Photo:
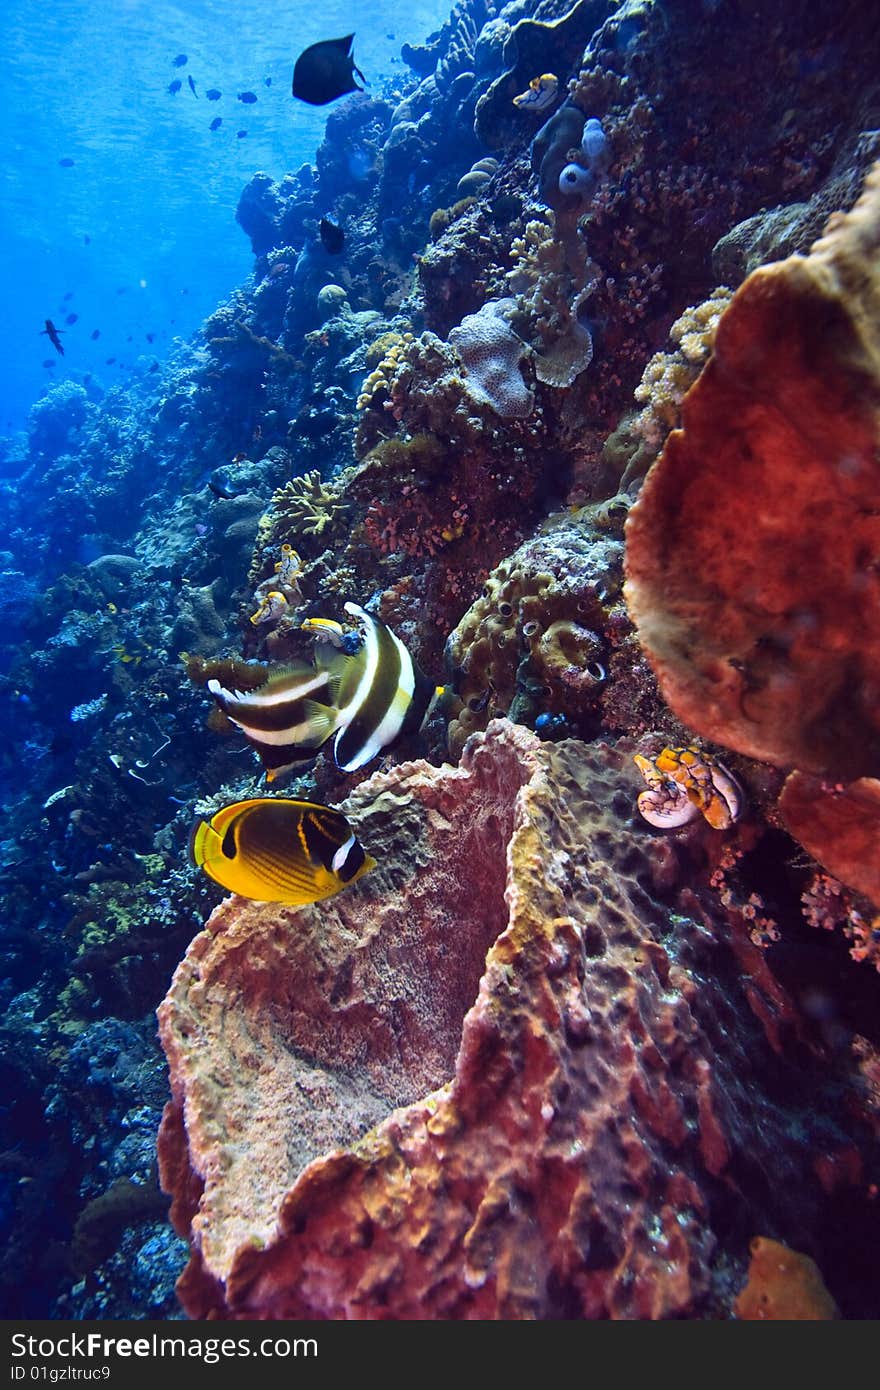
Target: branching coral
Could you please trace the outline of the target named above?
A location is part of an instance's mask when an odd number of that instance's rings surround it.
[[[669,335],[674,350],[656,353],[647,364],[633,397],[643,407],[637,415],[626,417],[605,446],[604,461],[613,481],[624,491],[635,488],[657,456],[669,432],[679,424],[682,401],[708,359],[712,349],[719,320],[732,297],[732,291],[720,286],[701,304],[687,309],[672,325]]]
[[[593,289],[592,274],[583,242],[564,241],[558,234],[554,214],[550,211],[545,218],[528,221],[521,237],[515,238],[511,246],[512,267],[507,282],[518,297],[512,319],[514,326],[535,346],[534,369],[537,380],[561,388],[569,387],[593,359],[593,343],[590,329],[577,318]]]
[[[396,369],[402,353],[406,347],[413,339],[413,334],[409,332],[401,334],[387,331],[372,347],[381,349],[378,356],[371,349],[367,349],[367,361],[371,368],[370,373],[365,380],[356,403],[357,410],[362,411],[373,405],[373,398],[382,393],[387,400],[390,379]]]
[[[346,512],[347,504],[343,501],[338,486],[323,481],[319,470],[314,470],[291,480],[273,494],[272,505],[276,520],[281,522],[297,535],[321,537],[326,528],[332,528]]]

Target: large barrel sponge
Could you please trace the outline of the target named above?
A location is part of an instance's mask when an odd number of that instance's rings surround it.
[[[754,271],[736,293],[719,323],[713,356],[683,403],[682,428],[672,433],[627,520],[626,600],[666,701],[685,723],[707,738],[769,763],[839,780],[880,774],[880,190],[880,164],[850,214],[835,214],[810,252]]]

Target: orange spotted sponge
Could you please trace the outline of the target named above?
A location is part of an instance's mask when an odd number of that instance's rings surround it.
[[[767,1237],[755,1237],[750,1244],[751,1260],[747,1282],[735,1301],[735,1313],[738,1320],[832,1320],[839,1316],[838,1308],[825,1285],[817,1265],[811,1258]]]

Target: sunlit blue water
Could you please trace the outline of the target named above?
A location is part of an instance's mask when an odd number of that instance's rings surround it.
[[[175,335],[186,338],[252,268],[251,245],[233,218],[241,189],[256,170],[278,177],[313,159],[332,106],[316,109],[293,99],[290,89],[294,59],[309,43],[355,31],[354,58],[375,91],[387,90],[408,73],[398,56],[402,42],[422,42],[450,13],[445,0],[385,0],[381,7],[330,0],[316,6],[300,0],[283,8],[245,0],[192,0],[176,5],[154,0],[7,0],[0,23],[0,79],[4,96],[4,135],[0,152],[0,265],[3,324],[0,363],[0,435],[23,428],[29,407],[50,382],[92,374],[105,387],[164,358]],[[47,317],[64,331],[65,356],[59,357],[40,331]],[[243,90],[255,93],[258,101],[246,105],[236,98]],[[223,92],[214,102],[204,96],[211,87]],[[183,85],[174,95],[167,88],[176,77]],[[183,52],[188,63],[176,68],[173,59]]]

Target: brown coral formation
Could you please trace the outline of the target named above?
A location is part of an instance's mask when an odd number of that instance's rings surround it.
[[[835,216],[811,253],[759,269],[738,290],[718,326],[714,355],[683,403],[683,428],[672,433],[627,521],[627,601],[666,700],[688,727],[749,756],[833,779],[872,777],[880,770],[880,582],[880,463],[878,457],[880,362],[880,170],[878,165],[853,212]]]
[[[808,1219],[823,1190],[809,1174],[809,1157],[836,1143],[829,1098],[812,1054],[787,1055],[794,1013],[732,914],[710,918],[689,889],[678,889],[676,852],[632,823],[635,772],[625,751],[571,741],[550,746],[504,721],[470,742],[457,769],[406,763],[359,786],[345,807],[380,867],[318,912],[225,900],[190,949],[159,1012],[173,1089],[160,1140],[162,1181],[174,1196],[172,1219],[191,1239],[192,1257],[178,1290],[189,1315],[228,1318],[483,1318],[695,1316],[712,1308],[716,1214],[728,1239],[738,1211],[763,1222],[771,1205],[777,1227]]]
[[[532,719],[540,712],[561,712],[575,722],[593,708],[606,676],[603,607],[615,593],[622,556],[621,542],[595,526],[590,508],[575,514],[563,514],[546,523],[541,533],[523,544],[490,573],[482,592],[447,640],[446,656],[462,706],[448,725],[449,750],[456,756],[472,732],[485,729],[492,718],[504,713],[517,720]]]
[[[818,1267],[811,1258],[767,1237],[756,1237],[751,1243],[751,1259],[748,1282],[736,1299],[735,1308],[739,1320],[832,1320],[838,1316],[838,1309],[825,1285]]]

